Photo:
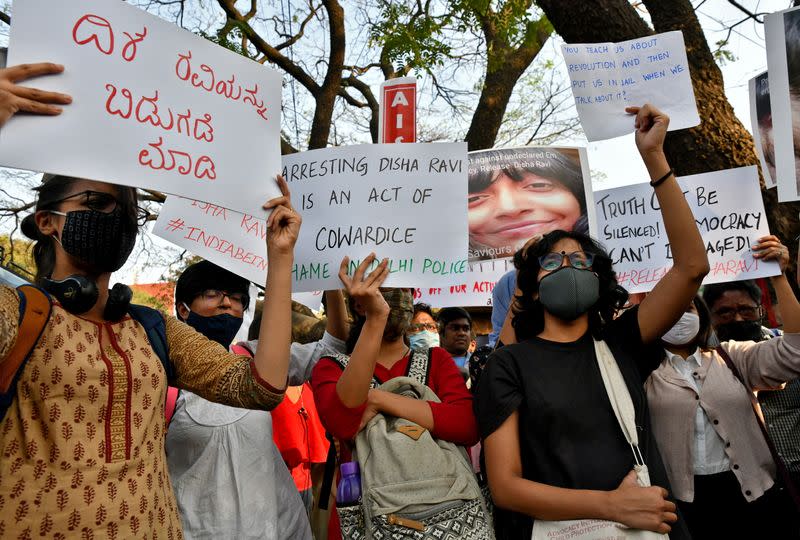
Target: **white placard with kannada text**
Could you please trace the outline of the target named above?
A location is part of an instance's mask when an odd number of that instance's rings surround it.
[[[765,17],[765,39],[767,50],[769,90],[772,124],[772,138],[774,142],[774,155],[778,197],[779,203],[800,200],[800,177],[797,173],[800,160],[797,156],[796,148],[800,148],[800,140],[795,139],[795,129],[800,127],[800,109],[797,96],[800,92],[800,7],[771,14]]]
[[[284,175],[290,187],[294,207],[304,218],[295,253],[293,291],[301,292],[340,288],[339,267],[344,256],[351,257],[351,270],[373,251],[380,258],[388,258],[391,272],[385,286],[440,286],[467,270],[467,160],[465,143],[436,144],[383,144],[330,148],[284,156]],[[173,204],[171,197],[162,210],[154,229],[156,234],[257,283],[263,281],[267,264],[265,253],[266,225],[263,219],[226,210],[218,205],[188,201]]]
[[[777,263],[760,261],[752,257],[751,248],[759,238],[769,234],[768,227],[759,185],[757,166],[739,168],[689,176],[678,179],[695,218],[708,254],[710,269],[705,284],[773,276],[780,273]],[[598,238],[609,251],[619,283],[631,293],[651,291],[672,266],[671,252],[655,194],[649,183],[644,183],[595,192],[596,215],[598,222]]]
[[[9,64],[51,61],[65,65],[64,74],[25,81],[25,85],[71,94],[73,101],[58,118],[16,114],[0,132],[0,163],[6,166],[88,178],[182,195],[247,212],[259,212],[263,203],[279,193],[273,179],[280,169],[280,126],[281,74],[119,0],[15,0],[10,42]]]
[[[588,141],[608,139],[634,132],[634,118],[625,112],[626,106],[640,106],[650,102],[670,117],[670,130],[684,129],[698,125],[700,121],[696,105],[682,33],[678,30],[617,43],[563,44],[562,50],[569,75],[577,110]]]

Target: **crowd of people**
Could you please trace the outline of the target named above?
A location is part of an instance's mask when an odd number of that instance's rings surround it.
[[[36,287],[0,288],[0,535],[4,538],[354,538],[350,500],[330,498],[358,462],[373,503],[356,526],[416,538],[438,526],[468,538],[545,538],[561,524],[597,520],[614,523],[618,531],[648,531],[673,538],[795,538],[800,530],[792,487],[800,473],[800,306],[787,277],[789,250],[774,235],[754,240],[754,257],[781,265],[771,282],[782,316],[783,332],[763,327],[762,290],[747,281],[701,286],[709,266],[703,241],[663,149],[669,118],[650,104],[627,109],[636,120],[636,145],[649,174],[673,254],[673,267],[636,306],[618,284],[608,252],[580,226],[553,230],[514,247],[514,268],[495,285],[490,344],[476,349],[472,316],[467,309],[413,305],[412,290],[382,287],[389,274],[388,262],[370,254],[351,274],[347,257],[338,272],[343,289],[325,292],[326,328],[321,340],[292,343],[291,270],[302,217],[294,209],[286,181],[277,177],[282,196],[266,202],[268,270],[263,305],[250,326],[247,341],[234,343],[250,303],[248,281],[205,260],[187,268],[176,282],[174,317],[132,304],[129,288],[109,281],[130,255],[143,221],[134,188],[60,175],[43,175],[33,212],[23,220],[22,231],[35,242]],[[61,66],[39,64],[0,69],[0,125],[17,112],[57,115],[70,97],[16,85],[27,77],[60,73]],[[469,204],[491,204],[491,191],[516,188],[528,172],[522,169],[483,179],[469,190],[483,195]],[[762,426],[751,401],[757,390],[766,422]],[[585,201],[569,199],[574,215],[585,216]],[[397,480],[372,489],[378,475]],[[413,453],[418,441],[432,442],[425,452]],[[487,237],[484,244],[500,248],[507,245]]]

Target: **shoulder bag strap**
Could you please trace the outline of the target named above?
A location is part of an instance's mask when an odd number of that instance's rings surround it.
[[[0,393],[4,394],[9,391],[17,375],[37,343],[50,317],[52,305],[49,296],[38,288],[32,285],[23,285],[17,288],[17,292],[20,298],[20,313],[17,338],[15,343],[6,359],[0,365]]]
[[[635,409],[627,386],[617,363],[606,342],[594,340],[594,346],[598,364],[603,381],[610,403],[624,435],[634,454],[635,468],[640,485],[646,487],[650,485],[649,475],[638,445],[638,436],[635,421]]]
[[[779,454],[766,428],[759,403],[753,391],[746,385],[740,372],[725,349],[721,345],[716,348],[716,351],[734,375],[744,387],[748,396],[758,425],[775,463],[778,474],[786,487],[789,494],[796,508],[800,511],[800,491],[794,483],[791,476]]]
[[[410,356],[407,369],[407,376],[424,385],[428,385],[430,366],[430,360],[432,352],[432,349],[415,349],[410,352]]]

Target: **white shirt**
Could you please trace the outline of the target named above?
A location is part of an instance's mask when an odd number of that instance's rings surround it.
[[[693,459],[693,471],[695,475],[707,475],[720,473],[730,470],[730,461],[725,452],[725,445],[722,439],[716,431],[706,412],[698,400],[695,418]],[[695,391],[699,396],[702,390],[702,381],[693,375],[701,364],[697,349],[693,354],[685,359],[666,350],[666,354],[671,365],[675,370]]]

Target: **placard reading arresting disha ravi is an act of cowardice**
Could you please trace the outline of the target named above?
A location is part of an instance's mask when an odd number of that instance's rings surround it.
[[[15,0],[8,65],[47,61],[64,64],[64,74],[33,79],[30,86],[67,93],[74,98],[60,116],[15,115],[0,131],[0,165],[88,178],[182,195],[247,212],[260,212],[262,203],[280,193],[270,179],[280,171],[280,123],[281,77],[279,73],[119,0]]]
[[[562,49],[578,113],[588,141],[608,139],[634,132],[634,118],[625,112],[625,107],[652,103],[670,117],[669,129],[674,130],[692,127],[700,124],[682,34],[679,30],[617,43],[563,44]]]
[[[293,291],[298,292],[340,288],[339,269],[344,255],[351,258],[350,271],[373,251],[380,258],[388,258],[391,272],[385,286],[423,287],[449,284],[453,276],[467,272],[467,158],[465,143],[436,144],[383,144],[328,148],[284,156],[283,173],[291,189],[293,205],[304,219],[295,251],[295,265],[293,271]],[[263,218],[227,211],[217,205],[169,199],[153,229],[156,234],[255,282],[263,281],[266,270],[266,225]]]
[[[758,178],[758,169],[754,166],[682,177],[678,179],[693,213],[706,248],[710,265],[710,272],[704,281],[705,284],[773,276],[780,273],[777,263],[760,261],[753,258],[751,248],[759,238],[769,234]],[[655,194],[649,183],[645,183],[594,192],[598,224],[598,238],[609,251],[619,283],[631,293],[651,291],[672,266],[672,254]]]

